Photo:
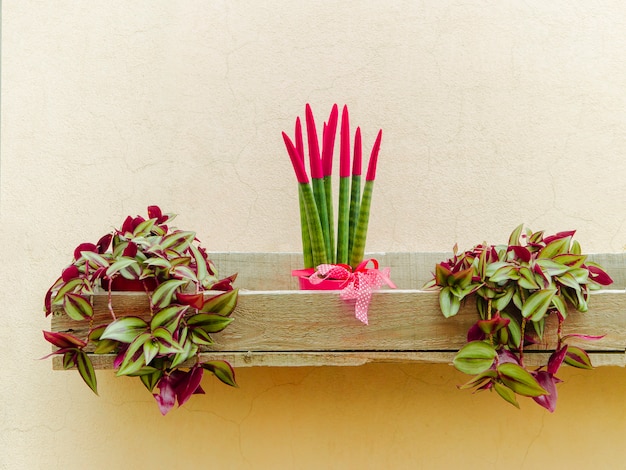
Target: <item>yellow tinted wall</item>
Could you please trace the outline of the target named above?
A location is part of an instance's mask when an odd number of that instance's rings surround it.
[[[49,326],[41,311],[42,297],[81,241],[93,241],[129,214],[141,214],[150,203],[179,214],[177,226],[196,230],[205,247],[214,251],[296,251],[300,248],[295,182],[281,138],[309,101],[320,121],[335,103],[349,105],[353,125],[361,125],[365,147],[370,148],[379,127],[384,133],[368,240],[370,251],[442,251],[486,241],[501,243],[520,222],[551,232],[576,228],[578,239],[587,252],[622,252],[626,243],[626,6],[617,1],[439,1],[435,2],[161,1],[61,2],[3,0],[2,4],[1,133],[1,347],[4,371],[0,380],[0,469],[147,468],[531,468],[626,468],[626,371],[618,368],[563,372],[558,408],[554,415],[523,399],[521,412],[488,393],[475,395],[455,389],[466,378],[446,365],[379,364],[353,368],[261,368],[237,370],[240,389],[230,389],[207,377],[202,383],[206,392],[163,418],[139,381],[115,378],[112,371],[98,371],[100,398],[92,394],[74,372],[52,372],[50,362],[36,360],[50,351],[40,332]]]

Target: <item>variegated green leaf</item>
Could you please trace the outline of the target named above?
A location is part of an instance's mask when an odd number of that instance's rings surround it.
[[[234,387],[238,387],[235,378],[235,371],[229,363],[225,361],[208,361],[202,364],[202,366],[205,370],[212,372],[219,380],[226,384]]]
[[[66,314],[74,320],[80,321],[89,318],[93,317],[93,307],[87,299],[79,294],[67,293],[64,298],[63,307]]]
[[[77,350],[75,358],[75,364],[77,368],[80,375],[86,384],[97,394],[97,380],[94,368],[92,363],[90,359],[86,353],[81,350]]]
[[[534,321],[539,321],[546,313],[556,292],[556,289],[542,289],[531,294],[526,300],[522,307],[521,313],[524,318],[528,318]]]
[[[483,373],[491,367],[497,354],[492,345],[482,341],[473,341],[463,346],[454,357],[453,362],[454,366],[460,371],[471,375]]]
[[[206,300],[200,311],[206,313],[213,313],[224,316],[230,315],[236,306],[237,304],[239,289],[233,289],[233,290],[222,293]]]
[[[516,399],[515,393],[511,389],[504,385],[494,381],[493,386],[494,390],[498,393],[498,395],[504,399],[504,400],[518,408],[520,408],[519,404]]]
[[[497,370],[499,376],[503,383],[514,392],[520,395],[531,397],[549,394],[548,393],[527,370],[516,364],[512,363],[505,363],[498,365]]]
[[[442,289],[439,294],[439,298],[440,308],[444,316],[444,317],[448,318],[457,314],[460,308],[460,302],[459,298],[454,295],[450,287],[448,286]]]
[[[173,279],[164,282],[159,285],[154,291],[152,295],[152,301],[155,307],[162,308],[168,306],[172,301],[173,296],[177,289],[178,289],[188,283],[186,282],[188,281]]]
[[[131,343],[147,329],[148,325],[145,321],[137,317],[123,317],[116,320],[109,324],[101,336],[101,339],[110,339],[126,343]]]

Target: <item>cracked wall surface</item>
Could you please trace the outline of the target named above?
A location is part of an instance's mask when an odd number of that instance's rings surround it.
[[[52,372],[49,361],[36,361],[49,352],[40,332],[49,325],[42,312],[43,296],[81,241],[94,241],[129,214],[141,214],[150,203],[179,214],[175,225],[194,230],[211,251],[297,251],[300,247],[295,179],[279,133],[292,130],[307,101],[321,121],[334,103],[349,105],[352,124],[361,126],[365,148],[370,149],[379,127],[384,133],[368,238],[369,251],[445,251],[482,242],[501,243],[519,222],[547,232],[574,229],[585,252],[623,252],[626,245],[626,5],[617,1],[369,1],[323,2],[163,1],[133,0],[91,3],[3,0],[2,7],[0,238],[0,296],[4,321],[0,341],[5,368],[0,384],[0,468],[177,468],[194,465],[237,468],[534,468],[538,464],[560,468],[625,468],[626,372],[618,368],[564,372],[557,411],[552,416],[525,399],[520,412],[487,393],[475,395],[455,390],[466,379],[448,366],[381,364],[352,368],[260,368],[238,371],[239,389],[230,389],[205,377],[206,396],[194,396],[186,406],[162,419],[151,397],[136,380],[116,379],[112,371],[98,371],[100,398],[92,394],[74,372]]]

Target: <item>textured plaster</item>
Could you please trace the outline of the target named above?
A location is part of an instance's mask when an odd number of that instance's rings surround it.
[[[295,251],[299,249],[295,182],[280,136],[310,102],[321,121],[334,103],[347,103],[369,150],[378,127],[385,130],[367,243],[371,251],[442,251],[486,241],[500,243],[519,222],[549,232],[576,228],[583,248],[590,252],[618,252],[626,249],[626,57],[626,6],[620,1],[356,1],[339,2],[145,1],[133,0],[89,3],[3,0],[2,5],[0,295],[4,327],[0,331],[0,349],[5,364],[0,385],[0,469],[177,468],[209,462],[219,468],[521,468],[624,468],[626,419],[626,373],[617,368],[565,373],[557,412],[552,416],[525,400],[521,412],[486,394],[473,395],[455,390],[464,378],[446,365],[373,365],[356,368],[240,369],[238,390],[204,379],[206,394],[162,419],[148,393],[135,381],[115,378],[111,371],[99,371],[100,398],[91,394],[75,373],[52,372],[49,362],[35,360],[49,351],[40,334],[48,325],[41,312],[42,297],[80,241],[94,240],[128,214],[143,213],[149,203],[180,214],[176,225],[194,230],[209,249],[217,251]]]

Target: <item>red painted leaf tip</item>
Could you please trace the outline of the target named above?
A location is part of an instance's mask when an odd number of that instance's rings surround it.
[[[306,104],[306,114],[305,118],[306,122],[308,144],[311,172],[312,178],[323,178],[323,171],[316,128],[313,114],[310,105]]]
[[[335,142],[338,116],[338,108],[336,104],[334,104],[329,117],[328,124],[324,126],[322,155],[322,163],[324,176],[330,176],[332,173],[332,168]]]
[[[282,134],[284,142],[291,160],[292,165],[297,179],[299,183],[309,183],[309,179],[304,166],[304,162],[302,157],[287,134],[284,131]]]
[[[360,127],[357,127],[355,135],[354,150],[352,173],[353,176],[360,176],[362,172],[362,143],[361,132]]]
[[[377,162],[378,156],[381,143],[382,135],[382,128],[378,134],[371,153],[369,162],[368,167],[366,178],[367,181],[375,181]]]
[[[350,177],[350,143],[351,139],[350,135],[349,116],[347,105],[344,105],[342,113],[340,140],[340,177]]]

